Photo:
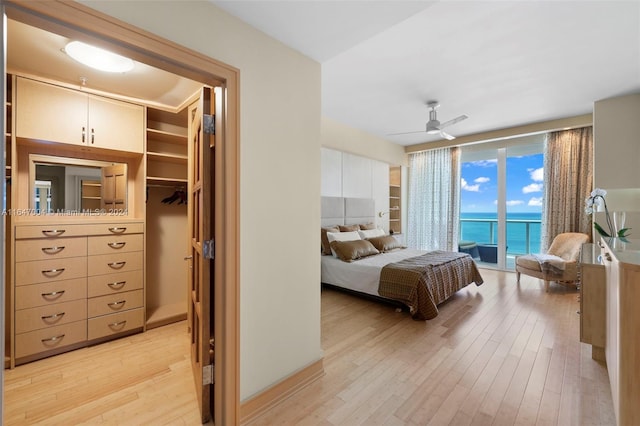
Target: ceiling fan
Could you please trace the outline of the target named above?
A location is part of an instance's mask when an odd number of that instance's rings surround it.
[[[399,135],[425,132],[428,134],[438,134],[442,137],[449,140],[455,139],[455,137],[443,131],[444,128],[450,126],[468,118],[468,116],[464,115],[459,116],[451,120],[441,123],[437,118],[437,109],[441,106],[437,101],[429,101],[426,105],[430,108],[429,115],[429,120],[426,124],[426,129],[421,131],[397,133],[388,134],[390,135]]]

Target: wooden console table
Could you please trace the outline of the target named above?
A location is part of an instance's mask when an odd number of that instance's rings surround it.
[[[590,243],[582,245],[580,260],[581,283],[580,288],[580,341],[592,345],[592,359],[605,362],[606,326],[606,280],[605,267],[600,260],[600,247]]]

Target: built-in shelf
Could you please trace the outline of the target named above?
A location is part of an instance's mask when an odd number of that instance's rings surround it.
[[[168,184],[181,184],[186,185],[187,183],[187,179],[171,178],[162,177],[154,176],[147,176],[147,184],[158,184],[166,186],[172,186]]]
[[[163,143],[185,144],[187,139],[187,135],[174,132],[165,131],[152,128],[147,128],[147,139]]]
[[[148,160],[165,161],[175,163],[179,163],[186,164],[188,160],[188,156],[185,154],[178,154],[168,153],[154,152],[148,151],[147,156]]]
[[[401,168],[398,166],[389,167],[389,229],[395,234],[402,234],[401,207]]]

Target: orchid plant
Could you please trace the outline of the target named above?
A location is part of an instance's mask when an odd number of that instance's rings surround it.
[[[588,215],[592,215],[600,204],[601,202],[604,207],[606,220],[610,232],[606,232],[597,222],[593,222],[594,227],[599,234],[605,237],[615,236],[614,237],[624,238],[628,236],[628,232],[630,228],[623,228],[616,231],[612,223],[605,199],[607,193],[605,189],[596,188],[591,192],[589,197],[585,200],[586,206],[585,211]]]

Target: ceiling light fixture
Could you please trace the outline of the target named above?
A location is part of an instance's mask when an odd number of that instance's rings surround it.
[[[134,65],[134,61],[125,57],[94,46],[89,45],[85,43],[77,41],[72,41],[66,45],[64,49],[65,53],[75,60],[89,67],[102,71],[114,73],[124,73],[133,69]]]

